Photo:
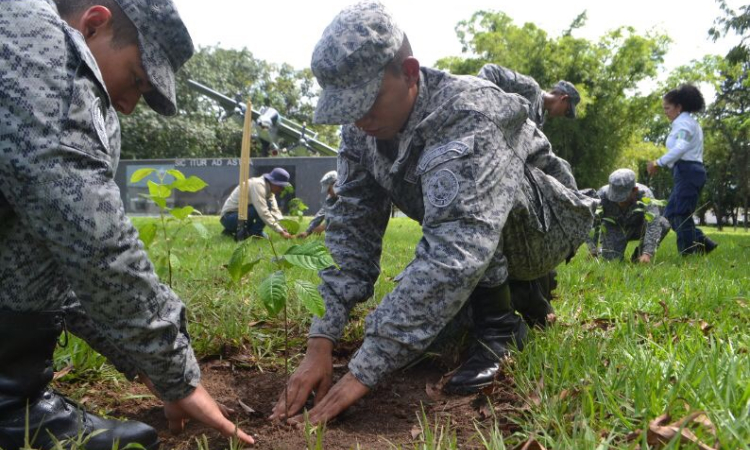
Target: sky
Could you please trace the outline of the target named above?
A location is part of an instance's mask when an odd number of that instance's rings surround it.
[[[714,0],[560,0],[524,0],[516,1],[460,0],[448,2],[439,0],[382,0],[408,35],[415,55],[423,65],[432,66],[440,57],[461,55],[460,45],[454,29],[459,21],[469,19],[474,12],[481,10],[501,11],[510,16],[518,26],[530,21],[547,32],[550,37],[557,37],[570,25],[577,15],[586,10],[588,19],[584,28],[574,31],[574,36],[594,40],[611,30],[621,26],[633,26],[639,34],[652,30],[666,32],[673,41],[665,59],[667,71],[710,53],[723,55],[740,40],[736,37],[714,43],[708,39],[707,32],[716,18],[722,15]],[[356,1],[350,0],[174,0],[197,46],[219,46],[240,49],[246,46],[255,57],[274,63],[288,63],[298,69],[308,67],[313,49],[323,30],[343,7]],[[736,9],[746,0],[728,0],[728,4]]]

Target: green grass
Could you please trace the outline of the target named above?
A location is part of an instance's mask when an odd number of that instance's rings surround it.
[[[470,444],[490,448],[513,448],[531,436],[549,449],[617,449],[650,448],[645,440],[649,422],[667,412],[676,420],[695,410],[704,410],[715,427],[716,438],[704,427],[690,427],[705,443],[727,449],[750,449],[750,297],[750,250],[750,234],[743,232],[705,230],[721,247],[706,258],[677,256],[674,233],[667,236],[652,265],[644,266],[621,262],[607,263],[587,257],[585,246],[571,262],[558,268],[557,324],[544,332],[533,331],[531,343],[508,366],[520,396],[528,400],[528,410],[513,417],[521,430],[512,436],[502,436],[495,426],[478,433]],[[239,348],[253,355],[260,368],[280,365],[283,352],[283,325],[279,319],[268,317],[254,289],[273,267],[260,263],[241,284],[232,284],[225,267],[236,244],[221,235],[217,217],[200,218],[213,234],[204,241],[191,229],[180,233],[175,246],[182,262],[175,275],[174,288],[188,306],[192,342],[199,356],[232,352]],[[355,309],[343,340],[361,339],[365,315],[394,285],[392,280],[410,261],[421,232],[417,223],[407,219],[392,219],[386,236],[375,298]],[[77,343],[57,352],[58,367],[71,359],[76,365],[75,374],[85,373],[94,378],[112,376],[99,357],[92,357]],[[422,417],[423,437],[430,437],[434,446],[415,443],[414,448],[457,449],[451,431]],[[292,347],[301,349],[311,319],[301,305],[290,304]],[[267,242],[253,242],[251,252],[266,259],[271,255]],[[317,282],[315,273],[289,268],[291,276]],[[664,448],[699,448],[673,439]],[[281,251],[295,242],[274,239]],[[134,218],[136,226],[153,219]],[[639,438],[626,437],[641,429]],[[293,366],[302,356],[298,354],[292,357]]]

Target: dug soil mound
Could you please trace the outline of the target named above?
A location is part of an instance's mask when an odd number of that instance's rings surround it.
[[[444,369],[431,362],[425,362],[394,374],[354,406],[326,426],[322,448],[327,449],[378,449],[409,448],[425,439],[425,425],[434,432],[437,426],[455,436],[461,448],[480,448],[476,430],[492,425],[496,419],[501,430],[506,436],[515,429],[507,419],[525,409],[523,403],[512,392],[512,380],[504,377],[480,394],[468,396],[445,395],[440,390]],[[202,362],[203,384],[219,402],[235,410],[232,419],[257,438],[256,448],[298,450],[315,447],[315,436],[306,435],[304,430],[268,421],[268,417],[285,384],[283,372],[260,371],[256,369],[240,369],[229,360],[212,360]],[[198,447],[197,439],[206,439],[211,449],[227,448],[227,441],[216,432],[196,423],[189,424],[185,432],[178,436],[171,435],[158,402],[154,399],[120,402],[112,411],[113,415],[144,421],[160,430],[160,436],[166,448],[193,449]],[[141,385],[131,384],[121,396],[133,398],[148,393]],[[335,378],[340,378],[346,371],[344,360],[335,365]]]

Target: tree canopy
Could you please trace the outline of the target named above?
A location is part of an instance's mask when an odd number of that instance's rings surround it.
[[[545,90],[561,79],[573,82],[583,98],[577,108],[578,118],[574,121],[563,119],[548,120],[544,129],[556,153],[570,162],[580,187],[597,187],[605,183],[608,175],[614,168],[619,155],[641,137],[644,126],[653,120],[654,106],[659,101],[656,94],[640,94],[639,82],[655,77],[662,63],[669,41],[668,37],[660,34],[638,35],[632,28],[624,27],[613,30],[596,42],[574,37],[574,31],[586,24],[586,12],[581,13],[560,37],[552,37],[532,23],[517,25],[503,12],[479,11],[468,20],[459,23],[456,32],[465,52],[471,56],[446,58],[438,62],[439,67],[461,74],[476,74],[485,63],[494,63],[533,77]]]
[[[196,53],[177,74],[177,99],[179,114],[175,117],[165,118],[154,112],[142,101],[131,116],[121,116],[122,132],[122,159],[170,158],[237,157],[241,146],[242,128],[241,120],[232,118],[223,121],[223,110],[211,100],[191,89],[187,83],[187,79],[193,79],[231,98],[251,99],[256,110],[265,105],[272,106],[286,117],[300,123],[306,122],[309,128],[319,133],[319,139],[336,148],[338,140],[337,127],[312,125],[312,117],[317,93],[314,88],[313,77],[310,69],[296,70],[287,64],[275,65],[253,57],[252,53],[246,49],[239,50],[208,47],[199,49]],[[261,145],[255,140],[252,151],[257,155]]]

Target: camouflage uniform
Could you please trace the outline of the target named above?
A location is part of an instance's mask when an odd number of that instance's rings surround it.
[[[494,64],[486,64],[479,72],[478,77],[488,80],[507,93],[518,94],[528,101],[529,117],[541,131],[545,120],[545,114],[542,90],[533,78]],[[576,190],[577,186],[570,164],[550,151],[536,155],[526,162],[539,168],[547,174],[555,178],[568,188]]]
[[[327,212],[333,205],[336,201],[336,197],[327,196],[322,207],[318,211],[309,224],[306,230],[306,233],[311,233],[326,220]]]
[[[309,336],[339,340],[354,305],[372,296],[374,283],[378,277],[383,235],[389,219],[391,202],[422,225],[423,235],[416,249],[415,258],[399,276],[399,284],[367,318],[364,343],[348,365],[357,380],[372,388],[385,375],[419,356],[454,317],[477,285],[497,286],[510,277],[530,280],[552,269],[582,242],[593,218],[592,203],[525,162],[550,149],[549,142],[527,118],[527,103],[517,95],[507,95],[486,81],[471,77],[458,77],[427,68],[421,68],[418,96],[405,129],[393,141],[379,141],[350,125],[344,126],[338,162],[337,202],[331,207],[325,241],[340,268],[322,270],[320,291],[326,303],[326,316],[314,321]],[[327,98],[338,106],[346,103]]]
[[[660,208],[652,203],[645,206],[642,202],[644,198],[654,199],[652,191],[645,185],[635,183],[638,190],[635,200],[626,209],[621,209],[617,202],[610,200],[610,185],[606,185],[597,191],[597,196],[601,201],[600,206],[601,210],[595,223],[593,237],[587,239],[587,245],[592,253],[598,253],[598,245],[601,237],[601,254],[606,260],[623,259],[628,241],[640,240],[640,244],[633,255],[633,260],[642,254],[655,255],[657,247],[667,234],[670,228],[669,222],[661,214]],[[645,215],[646,211],[654,217],[651,221],[647,221]]]
[[[81,34],[60,19],[54,3],[48,0],[4,0],[0,9],[0,45],[3,61],[0,71],[0,202],[0,312],[38,312],[64,309],[66,327],[108,358],[129,377],[145,372],[164,400],[178,400],[192,393],[201,375],[186,332],[185,306],[169,288],[159,282],[134,226],[125,215],[118,189],[113,179],[120,153],[120,129],[117,114],[107,93],[98,67]],[[149,94],[145,98],[157,112],[174,113],[174,90]],[[160,40],[168,42],[175,32],[176,16],[160,18]],[[153,85],[174,86],[151,77],[174,76],[170,73],[148,73]],[[144,65],[155,57],[154,48],[142,47]],[[184,61],[192,54],[192,43],[187,54],[176,55]],[[180,21],[180,39],[187,33]],[[124,10],[134,6],[121,1]],[[186,47],[173,46],[173,53]],[[175,10],[164,8],[165,15]]]

